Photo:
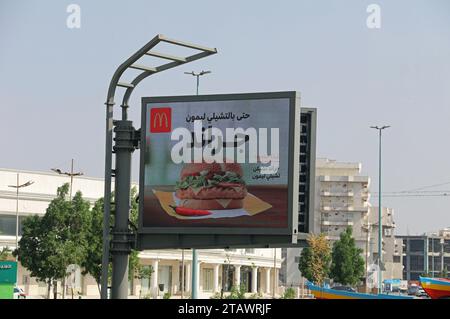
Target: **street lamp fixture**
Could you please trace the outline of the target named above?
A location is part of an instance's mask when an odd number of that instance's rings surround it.
[[[382,225],[382,199],[381,166],[382,135],[382,130],[389,128],[391,126],[370,126],[370,128],[378,130],[379,134],[379,180],[378,213],[378,257],[378,293],[380,294],[382,291],[382,270],[381,272],[382,266]]]
[[[74,172],[73,169],[73,165],[74,161],[72,158],[71,163],[71,168],[70,172],[63,172],[61,169],[57,168],[51,168],[51,170],[60,175],[65,175],[70,177],[70,192],[69,190],[70,195],[69,196],[70,200],[72,200],[72,193],[73,177],[83,175],[83,173],[81,172]]]
[[[205,71],[201,70],[203,71],[196,73],[194,71],[188,72],[184,72],[184,74],[195,76],[197,81],[196,91],[196,95],[200,94],[199,93],[199,77],[204,75],[212,73],[211,71]]]

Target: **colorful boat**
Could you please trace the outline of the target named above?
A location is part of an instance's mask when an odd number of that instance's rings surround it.
[[[433,299],[450,299],[450,279],[441,278],[419,277],[420,284],[427,294]]]
[[[330,288],[326,288],[318,286],[308,282],[307,286],[316,299],[414,299],[414,297],[410,296],[397,295],[389,294],[374,294],[353,292],[349,291],[337,290]]]

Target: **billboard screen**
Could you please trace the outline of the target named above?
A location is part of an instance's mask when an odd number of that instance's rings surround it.
[[[295,92],[239,94],[143,98],[141,137],[140,206],[139,234],[212,234],[293,235],[297,233],[298,195],[298,152],[299,138],[298,125],[300,117],[300,110],[297,101],[299,95]]]

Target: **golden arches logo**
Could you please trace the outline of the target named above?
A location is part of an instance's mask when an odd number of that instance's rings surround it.
[[[155,133],[171,132],[171,108],[167,107],[163,108],[152,108],[150,112],[150,132]]]

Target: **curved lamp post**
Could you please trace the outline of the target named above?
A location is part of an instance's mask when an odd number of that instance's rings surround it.
[[[105,173],[104,198],[103,233],[103,250],[101,284],[101,299],[108,299],[108,276],[110,245],[111,179],[114,173],[115,181],[115,219],[112,234],[112,241],[111,250],[113,270],[112,289],[112,298],[126,299],[128,295],[128,256],[134,241],[133,234],[129,228],[130,187],[131,183],[131,153],[138,148],[139,132],[133,128],[132,122],[128,120],[127,112],[129,99],[136,86],[143,80],[149,76],[205,57],[217,53],[216,48],[210,48],[170,39],[162,35],[157,35],[150,41],[130,57],[117,68],[110,82],[106,103]],[[190,48],[201,52],[187,57],[179,57],[157,52],[151,51],[159,42]],[[126,88],[122,101],[122,120],[113,121],[113,112],[114,100],[117,87]],[[151,67],[135,63],[146,55],[172,61],[156,67]],[[143,71],[130,83],[119,82],[124,72],[129,69],[133,69]],[[116,135],[114,149],[116,156],[115,170],[112,166],[113,137],[113,125]]]

